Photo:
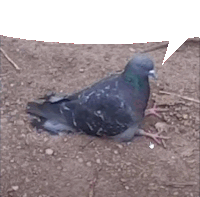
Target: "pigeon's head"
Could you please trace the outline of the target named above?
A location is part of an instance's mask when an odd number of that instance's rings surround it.
[[[135,76],[135,75],[144,77],[148,77],[149,76],[154,78],[155,79],[157,78],[156,74],[154,70],[154,64],[152,60],[148,56],[143,54],[138,54],[140,55],[137,55],[130,60],[126,66],[125,71],[124,69],[124,74],[129,76],[130,78],[130,75]]]

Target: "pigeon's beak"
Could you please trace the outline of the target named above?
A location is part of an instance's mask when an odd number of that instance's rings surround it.
[[[157,75],[155,71],[156,70],[150,70],[148,75],[151,77],[153,77],[156,81],[157,79]]]

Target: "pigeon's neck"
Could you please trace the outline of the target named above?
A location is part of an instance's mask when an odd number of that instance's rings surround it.
[[[130,70],[126,70],[122,75],[123,78],[125,82],[132,86],[133,87],[138,90],[144,90],[142,89],[146,88],[146,86],[148,83],[148,76],[143,76],[134,72],[133,72]]]

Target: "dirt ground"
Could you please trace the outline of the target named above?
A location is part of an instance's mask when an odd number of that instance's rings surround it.
[[[187,41],[173,54],[162,67],[162,63],[167,47],[148,52],[153,56],[158,77],[158,81],[151,81],[151,96],[148,108],[155,102],[159,107],[168,110],[161,113],[162,119],[155,117],[147,117],[144,121],[144,128],[155,130],[164,129],[163,134],[172,138],[166,141],[166,148],[145,137],[135,137],[131,143],[119,143],[109,140],[95,138],[90,144],[91,137],[84,135],[66,135],[54,137],[45,132],[38,133],[30,126],[25,110],[27,102],[42,96],[50,91],[63,92],[69,94],[85,87],[104,77],[109,73],[123,70],[128,58],[136,52],[148,49],[164,43],[155,43],[124,45],[82,45],[51,43],[21,40],[1,36],[1,46],[7,54],[22,70],[17,71],[1,52],[1,78],[2,84],[1,105],[1,197],[115,197],[170,197],[174,196],[189,197],[199,197],[199,103],[171,95],[164,94],[159,91],[166,91],[199,100],[199,77],[200,41]],[[155,144],[155,148],[149,149],[150,142]]]

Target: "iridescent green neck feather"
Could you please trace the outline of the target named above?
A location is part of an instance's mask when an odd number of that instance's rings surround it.
[[[148,77],[143,76],[139,74],[135,73],[130,69],[128,69],[123,73],[123,77],[125,81],[126,82],[136,89],[139,90],[141,90],[146,87],[145,85],[147,81],[148,83]]]

